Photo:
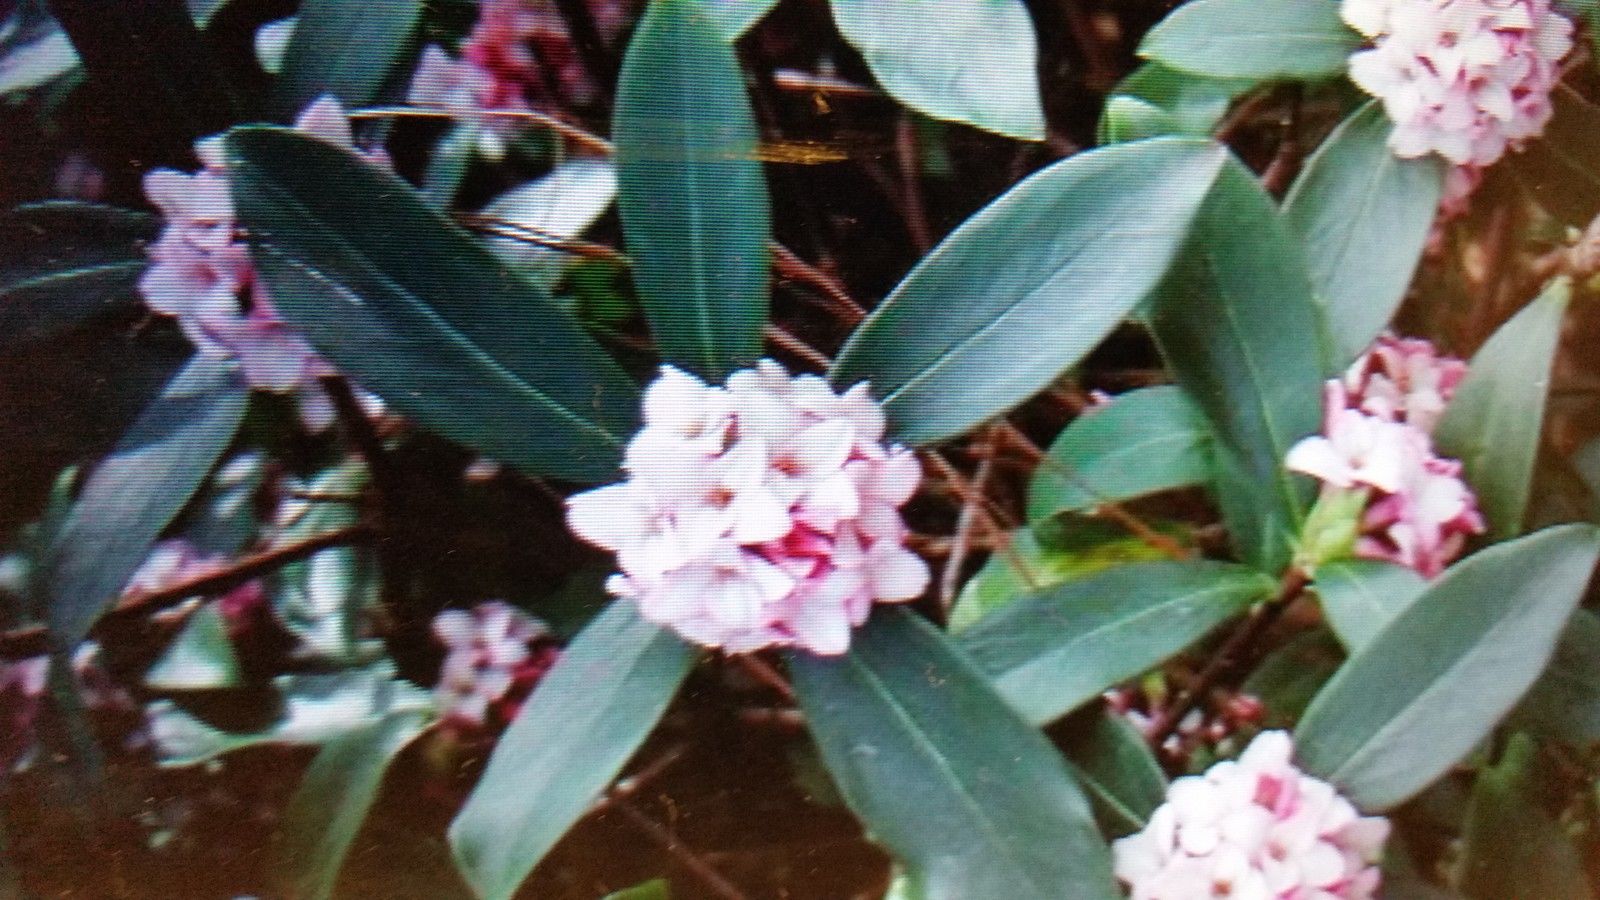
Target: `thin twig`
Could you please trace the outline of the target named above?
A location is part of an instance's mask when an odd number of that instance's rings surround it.
[[[827,356],[803,341],[791,332],[776,323],[769,323],[764,328],[764,336],[777,346],[801,358],[819,370],[826,371],[831,367],[831,361]]]
[[[1240,664],[1246,662],[1256,643],[1304,591],[1310,582],[1308,576],[1296,566],[1285,573],[1274,597],[1253,609],[1245,621],[1211,657],[1193,681],[1153,718],[1147,731],[1147,740],[1152,747],[1159,748],[1176,730],[1185,716],[1201,702],[1220,683],[1223,676]]]
[[[1016,523],[1004,510],[974,489],[965,478],[941,453],[931,450],[924,450],[922,454],[964,503],[974,498],[980,510],[981,522],[989,529],[995,540],[995,551],[1003,555],[1029,589],[1040,587],[1037,575],[1011,544],[1009,534]]]
[[[903,197],[902,207],[905,213],[908,232],[919,255],[926,255],[933,243],[921,189],[920,161],[915,126],[909,115],[902,115],[896,126],[895,137],[896,157],[901,178]]]
[[[701,880],[713,893],[728,900],[746,900],[745,894],[682,843],[673,832],[642,812],[627,798],[613,798],[608,808],[622,814],[676,860],[682,866]]]
[[[941,610],[947,615],[954,605],[960,573],[965,564],[977,518],[978,505],[976,496],[969,496],[963,503],[958,518],[951,551],[941,571],[939,591],[939,602]],[[974,492],[981,494],[985,489],[993,470],[1001,432],[999,427],[991,426],[982,445],[982,457],[974,474],[972,485]]]
[[[764,660],[752,654],[732,654],[728,658],[758,681],[774,690],[789,703],[796,703],[796,696],[791,685],[780,673]]]
[[[352,119],[379,118],[488,118],[526,121],[546,128],[582,147],[608,156],[614,152],[614,145],[609,141],[579,126],[545,113],[529,110],[456,110],[438,107],[408,106],[381,106],[356,110],[350,113]]]
[[[806,262],[791,250],[780,243],[772,242],[770,246],[777,276],[810,286],[829,301],[834,312],[848,325],[853,326],[863,320],[867,314],[864,308],[851,297],[841,283],[823,271]]]

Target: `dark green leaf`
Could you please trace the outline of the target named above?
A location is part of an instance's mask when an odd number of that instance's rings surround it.
[[[867,379],[885,407],[896,439],[925,444],[955,435],[1025,400],[1083,357],[1155,287],[1187,235],[1196,212],[1226,154],[1211,142],[1160,138],[1081,153],[1030,176],[967,221],[922,260],[858,330],[838,356],[831,378],[841,386]]]
[[[1310,159],[1285,200],[1283,214],[1290,229],[1301,238],[1312,281],[1324,309],[1335,368],[1341,368],[1360,355],[1389,322],[1404,297],[1437,214],[1444,168],[1436,157],[1408,160],[1397,158],[1387,144],[1393,126],[1379,101],[1370,101],[1339,126]]]
[[[48,621],[58,646],[73,647],[84,637],[107,604],[114,600],[165,528],[185,506],[234,437],[245,410],[248,393],[230,363],[197,354],[143,411],[108,457],[99,463],[84,486],[46,559],[44,582],[50,602]]]
[[[1046,131],[1038,84],[1037,40],[1026,4],[1020,0],[950,0],[936,5],[916,0],[831,0],[832,15],[841,33],[862,54],[877,81],[896,99],[933,118],[962,122],[1022,140],[1043,140]]]
[[[1243,165],[1232,159],[1221,173],[1200,211],[1190,242],[1159,290],[1150,317],[1150,326],[1179,383],[1206,414],[1215,436],[1214,456],[1217,497],[1231,533],[1246,560],[1267,571],[1279,571],[1288,559],[1312,490],[1308,480],[1288,473],[1281,464],[1292,444],[1318,429],[1322,414],[1322,383],[1326,365],[1322,321],[1297,242],[1286,230],[1271,199]]]
[[[1327,629],[1316,629],[1299,635],[1267,655],[1241,687],[1241,693],[1259,699],[1266,708],[1262,726],[1272,728],[1287,728],[1300,719],[1313,698],[1345,659],[1340,643]]]
[[[766,183],[757,151],[759,137],[737,58],[700,5],[690,0],[662,0],[651,5],[629,45],[621,71],[613,128],[616,149],[618,206],[633,263],[634,280],[662,356],[709,378],[721,376],[760,357],[767,308],[770,229]]]
[[[1600,109],[1569,87],[1560,84],[1552,93],[1555,112],[1540,138],[1531,142],[1523,152],[1510,155],[1505,162],[1541,206],[1570,227],[1584,228],[1600,210],[1600,145],[1593,136],[1600,133]]]
[[[626,889],[609,894],[602,900],[670,900],[670,894],[668,882],[663,879],[655,879]]]
[[[1362,36],[1346,25],[1340,17],[1338,0],[1193,0],[1178,7],[1146,35],[1139,49],[1140,55],[1178,70],[1211,77],[1267,79],[1323,79],[1343,74],[1349,56],[1362,45]]]
[[[1600,742],[1600,618],[1590,611],[1579,609],[1573,616],[1562,633],[1550,664],[1514,714],[1513,722],[1519,727],[1563,741],[1575,747],[1588,748]]]
[[[1029,490],[1027,512],[1030,523],[1063,513],[1087,510],[1106,503],[1205,482],[1211,476],[1210,431],[1203,414],[1179,387],[1164,386],[1138,390],[1118,396],[1107,408],[1089,411],[1071,423],[1056,439],[1036,471]]]
[[[243,677],[233,645],[228,633],[227,623],[216,602],[202,606],[194,612],[164,653],[147,672],[144,678],[145,686],[156,691],[209,690],[236,687],[243,683]]]
[[[1098,521],[1069,516],[1011,532],[1003,549],[997,549],[979,571],[963,585],[946,625],[953,632],[959,632],[1023,595],[1124,564],[1165,559],[1166,554],[1139,537],[1128,534],[1124,528]]]
[[[1393,619],[1426,590],[1429,582],[1413,569],[1385,562],[1372,560],[1349,560],[1323,565],[1316,570],[1315,586],[1324,614],[1346,648],[1353,652],[1361,649]]]
[[[1210,134],[1235,99],[1250,90],[1257,82],[1251,79],[1226,79],[1208,78],[1174,70],[1148,61],[1117,85],[1108,101],[1097,130],[1097,142],[1102,144],[1128,141],[1169,134],[1203,137]]]
[[[1062,759],[1041,734],[1009,710],[970,661],[952,647],[942,633],[903,608],[882,608],[854,637],[851,652],[842,658],[822,658],[799,652],[789,656],[795,688],[822,754],[844,798],[872,834],[906,867],[912,888],[929,900],[985,898],[1109,900],[1119,896],[1111,876],[1109,851],[1095,828],[1090,807]]]
[[[638,391],[617,366],[542,290],[512,274],[483,245],[433,212],[406,183],[320,141],[280,129],[246,127],[228,135],[234,197],[277,310],[342,370],[422,425],[528,471],[579,481],[599,481],[614,475],[624,438],[637,418]]]
[[[1124,717],[1099,708],[1087,708],[1068,718],[1057,735],[1067,759],[1089,796],[1105,831],[1118,837],[1140,830],[1165,798],[1167,783],[1165,775],[1144,738]]]
[[[506,192],[484,207],[479,213],[499,224],[514,226],[505,236],[490,236],[489,246],[506,264],[527,278],[548,289],[558,280],[570,253],[516,236],[563,240],[576,238],[607,210],[615,198],[617,189],[615,166],[605,159],[581,158],[562,163],[547,175]]]
[[[1112,686],[1160,664],[1254,602],[1270,597],[1276,583],[1269,577],[1244,567],[1208,561],[1152,562],[1119,567],[1022,597],[991,613],[960,635],[959,643],[1012,707],[1033,723],[1048,722],[1080,706]]]
[[[484,774],[450,828],[450,841],[461,871],[481,897],[508,898],[555,842],[590,808],[653,728],[691,667],[696,654],[676,636],[642,619],[631,601],[618,601],[593,621],[563,653],[495,747]]]
[[[317,754],[285,812],[279,838],[277,874],[285,896],[315,900],[331,897],[340,867],[382,785],[383,775],[393,758],[425,728],[430,716],[419,712],[399,712],[328,742]]]
[[[1435,438],[1440,453],[1462,460],[1465,480],[1475,491],[1492,539],[1510,538],[1522,531],[1542,427],[1551,371],[1571,290],[1570,282],[1564,278],[1552,281],[1540,296],[1499,329],[1473,357],[1469,371],[1438,423]]]
[[[1588,900],[1594,896],[1589,886],[1582,857],[1555,820],[1544,809],[1540,773],[1544,767],[1534,741],[1525,734],[1514,735],[1498,765],[1480,770],[1473,791],[1464,834],[1464,848],[1459,885],[1465,895],[1476,900]]]
[[[1332,782],[1363,810],[1382,810],[1409,798],[1440,776],[1475,747],[1529,688],[1550,659],[1558,637],[1590,579],[1600,547],[1600,533],[1589,525],[1566,525],[1489,547],[1451,568],[1342,667],[1311,704],[1295,735],[1299,756],[1307,771]]]
[[[273,99],[279,114],[287,121],[320,96],[331,93],[349,109],[371,103],[411,42],[424,4],[421,0],[377,0],[373,2],[350,2],[346,0],[306,0],[300,4],[297,22],[287,48]]]
[[[104,313],[134,310],[140,302],[134,287],[148,263],[143,245],[155,235],[158,223],[149,215],[111,207],[77,202],[56,201],[21,206],[0,218],[0,353],[52,337],[57,332]]]
[[[433,146],[421,184],[421,195],[429,207],[441,211],[449,211],[466,176],[479,144],[482,124],[476,121],[460,121],[452,124],[448,131]],[[483,214],[492,215],[490,211],[484,209]]]

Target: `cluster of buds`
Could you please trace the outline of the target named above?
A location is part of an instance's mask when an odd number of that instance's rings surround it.
[[[1287,455],[1287,468],[1318,478],[1325,485],[1312,521],[1328,518],[1330,509],[1360,516],[1357,526],[1349,530],[1358,556],[1396,562],[1431,578],[1439,574],[1460,553],[1468,536],[1486,528],[1472,492],[1461,478],[1461,462],[1435,455],[1431,434],[1467,368],[1462,361],[1438,355],[1429,341],[1384,336],[1341,378],[1326,383],[1324,433],[1301,440]],[[1308,531],[1336,531],[1344,513],[1335,513],[1332,520]],[[1322,559],[1334,554],[1321,547],[1313,554]],[[1311,543],[1323,542],[1325,535],[1312,535]]]
[[[1234,740],[1241,732],[1246,734],[1260,727],[1266,716],[1266,708],[1260,699],[1250,694],[1214,689],[1204,702],[1172,724],[1156,749],[1167,763],[1179,770],[1187,769],[1194,759],[1214,758],[1220,748]],[[1127,721],[1149,742],[1154,742],[1163,706],[1171,700],[1165,678],[1157,673],[1140,682],[1113,688],[1102,695],[1107,709]]]
[[[1559,79],[1558,63],[1572,46],[1573,23],[1552,9],[1551,0],[1342,0],[1343,19],[1371,40],[1373,46],[1350,57],[1350,76],[1359,87],[1380,99],[1396,126],[1389,144],[1399,157],[1414,158],[1436,153],[1454,166],[1441,206],[1446,216],[1458,214],[1481,179],[1482,170],[1542,131],[1553,113],[1550,94]]]
[[[320,431],[332,421],[334,411],[315,381],[332,370],[278,317],[264,284],[256,276],[247,244],[239,236],[221,136],[200,140],[194,148],[203,168],[193,173],[157,168],[144,177],[144,192],[166,220],[162,233],[148,251],[152,263],[139,282],[139,291],[152,311],[174,317],[199,352],[236,360],[251,387],[274,392],[298,394],[302,417],[308,427]],[[325,97],[308,106],[294,126],[303,133],[348,149],[354,146],[348,118],[336,99]],[[380,150],[365,155],[375,164],[388,165],[387,156]]]
[[[1389,832],[1389,823],[1381,817],[1363,817],[1331,785],[1303,773],[1291,763],[1292,741],[1285,732],[1273,731],[1260,734],[1236,761],[1218,762],[1203,775],[1178,778],[1169,787],[1166,801],[1156,810],[1144,830],[1114,842],[1115,873],[1128,887],[1133,900],[1206,900],[1223,896],[1237,900],[1369,900],[1376,897],[1382,875],[1376,865]]]
[[[862,383],[840,395],[816,375],[792,376],[769,359],[729,377],[725,387],[714,387],[667,365],[643,397],[644,427],[626,448],[627,481],[573,496],[568,503],[568,526],[582,539],[616,553],[621,572],[606,583],[613,594],[635,600],[646,619],[671,627],[691,641],[737,653],[790,644],[829,656],[847,650],[852,627],[864,622],[874,601],[904,601],[920,596],[930,578],[926,564],[904,546],[907,532],[898,510],[916,490],[922,470],[914,454],[903,446],[883,444],[885,417]]]
[[[522,127],[515,114],[530,112],[529,98],[555,94],[551,99],[581,104],[591,103],[600,91],[583,66],[561,15],[550,0],[483,0],[475,26],[455,58],[435,44],[427,47],[413,76],[407,101],[415,105],[439,108],[478,124],[478,150],[490,159],[503,157],[507,141]],[[586,5],[603,40],[612,40],[622,31],[626,18],[622,5],[612,0],[599,0]]]
[[[437,614],[432,623],[432,634],[447,650],[434,693],[443,720],[460,731],[475,731],[509,723],[534,685],[554,663],[558,653],[544,626],[526,613],[500,600],[477,604],[471,611],[454,609]]]

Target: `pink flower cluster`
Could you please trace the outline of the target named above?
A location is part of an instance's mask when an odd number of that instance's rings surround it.
[[[278,318],[264,285],[256,278],[248,247],[239,237],[220,135],[198,141],[194,149],[204,168],[194,174],[159,168],[144,176],[144,193],[165,217],[165,229],[148,251],[152,264],[139,282],[139,291],[152,311],[173,317],[201,353],[236,359],[250,386],[274,392],[299,394],[302,416],[308,426],[318,431],[332,421],[333,409],[316,384],[316,377],[331,371],[306,342]],[[348,149],[354,145],[347,115],[336,100],[326,96],[309,106],[296,121],[297,130]],[[387,165],[387,156],[379,150],[366,155],[376,164]]]
[[[1144,830],[1114,842],[1115,873],[1129,888],[1133,900],[1340,900],[1369,900],[1376,897],[1381,877],[1376,864],[1390,829],[1387,819],[1361,816],[1331,785],[1303,773],[1291,763],[1292,740],[1282,731],[1260,733],[1237,760],[1213,765],[1204,775],[1179,778],[1168,788],[1167,799],[1154,813]]]
[[[459,59],[435,44],[426,48],[413,78],[407,101],[415,105],[441,108],[479,122],[479,151],[493,160],[503,156],[507,142],[522,125],[512,113],[531,112],[527,97],[556,91],[566,100],[581,104],[593,101],[598,91],[578,57],[561,15],[548,0],[483,0],[474,29],[461,46]],[[620,4],[607,0],[588,4],[601,35],[609,40],[619,34],[626,20]]]
[[[1559,78],[1558,62],[1572,46],[1573,23],[1552,9],[1551,0],[1343,0],[1341,11],[1346,22],[1372,40],[1373,46],[1351,56],[1350,76],[1359,87],[1382,100],[1396,126],[1389,143],[1396,154],[1407,159],[1437,153],[1458,168],[1448,180],[1441,206],[1446,215],[1458,214],[1481,178],[1482,169],[1542,131],[1552,114],[1550,95]]]
[[[434,693],[444,721],[473,729],[485,726],[494,717],[508,723],[516,711],[499,709],[506,701],[527,690],[554,662],[554,647],[535,652],[529,645],[547,634],[543,625],[526,613],[499,600],[479,604],[470,611],[454,609],[439,613],[432,622],[433,635],[448,649]]]
[[[636,600],[645,618],[672,627],[689,640],[739,653],[780,645],[800,646],[819,654],[841,654],[848,648],[851,628],[864,622],[874,601],[905,601],[921,595],[929,580],[927,564],[903,546],[907,531],[897,510],[915,492],[922,472],[914,454],[904,447],[883,444],[885,417],[862,383],[839,395],[815,375],[792,376],[770,359],[732,374],[720,389],[667,365],[643,397],[644,425],[625,453],[628,480],[571,497],[568,504],[568,526],[583,539],[616,553],[621,573],[607,582],[611,593]]]
[[[1460,553],[1468,535],[1481,533],[1485,526],[1471,489],[1461,480],[1461,462],[1434,455],[1431,434],[1467,368],[1462,361],[1438,355],[1430,342],[1385,335],[1340,378],[1326,383],[1324,434],[1303,439],[1290,450],[1286,467],[1324,481],[1325,490],[1361,490],[1369,496],[1356,549],[1359,556],[1393,561],[1433,578]]]

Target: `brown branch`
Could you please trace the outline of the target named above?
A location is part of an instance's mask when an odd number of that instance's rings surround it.
[[[791,685],[779,672],[763,659],[750,653],[730,654],[727,658],[745,670],[751,677],[774,690],[790,704],[796,702],[796,696]]]
[[[982,456],[971,483],[975,495],[969,495],[964,501],[958,518],[951,551],[941,572],[939,591],[939,602],[942,612],[947,615],[954,605],[960,573],[966,561],[970,548],[978,510],[977,496],[982,494],[993,471],[1001,430],[998,426],[991,426],[981,448]]]
[[[902,115],[896,126],[895,137],[896,157],[902,182],[903,206],[908,232],[919,255],[924,255],[931,249],[933,242],[922,195],[920,180],[920,159],[914,122],[909,115]]]
[[[850,296],[841,283],[828,274],[806,262],[791,250],[780,243],[772,242],[770,246],[776,273],[780,277],[804,284],[814,289],[829,302],[835,314],[847,325],[856,325],[866,317],[866,310]]]
[[[1157,750],[1176,730],[1184,717],[1221,683],[1224,676],[1249,660],[1257,643],[1295,600],[1300,597],[1310,582],[1308,576],[1296,566],[1285,573],[1273,598],[1253,609],[1244,622],[1211,657],[1193,681],[1153,718],[1147,730],[1147,742]]]
[[[795,355],[820,370],[827,371],[831,365],[831,361],[827,356],[806,343],[791,332],[774,323],[764,326],[764,336],[775,345]]]
[[[700,879],[711,892],[725,900],[746,900],[746,895],[679,840],[676,834],[641,811],[629,800],[623,797],[615,797],[608,805],[608,809],[614,810],[630,820],[638,829],[646,834],[688,871]]]

